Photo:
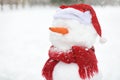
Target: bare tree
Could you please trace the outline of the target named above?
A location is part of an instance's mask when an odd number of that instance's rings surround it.
[[[3,10],[3,0],[0,0],[1,10]]]

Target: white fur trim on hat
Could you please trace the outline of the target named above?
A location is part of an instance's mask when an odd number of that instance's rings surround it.
[[[75,9],[73,8],[67,8],[65,9],[61,9],[55,13],[57,14],[54,15],[54,19],[61,18],[70,19],[74,19],[79,21],[84,24],[89,24],[93,21],[91,21],[92,15],[91,17],[90,11],[83,12]]]

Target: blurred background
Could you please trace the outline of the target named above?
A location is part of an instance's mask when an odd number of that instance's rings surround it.
[[[99,6],[112,5],[113,6],[118,5],[116,6],[120,5],[120,0],[0,0],[0,5],[2,10],[4,5],[9,5],[10,9],[12,9],[14,5],[17,9],[19,5],[22,5],[22,7],[25,7],[25,5],[33,6],[40,5],[51,5],[56,6],[57,5],[64,4],[79,3],[85,3],[93,5],[101,5]]]

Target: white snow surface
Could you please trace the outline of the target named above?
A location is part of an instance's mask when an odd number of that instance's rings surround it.
[[[51,26],[53,15],[56,12],[57,8],[49,6],[35,7],[30,8],[28,7],[23,8],[25,9],[20,8],[11,10],[5,6],[4,10],[0,12],[0,80],[44,80],[44,79],[41,74],[41,71],[44,65],[44,64],[48,58],[48,50],[51,44],[49,40],[49,32],[48,28]],[[115,7],[108,6],[104,7],[94,6],[97,15],[102,28],[103,36],[107,39],[107,43],[103,44],[100,44],[98,40],[95,44],[96,54],[98,61],[98,65],[103,75],[103,80],[120,80],[120,52],[119,48],[120,44],[120,36],[119,38],[120,32],[120,7]]]

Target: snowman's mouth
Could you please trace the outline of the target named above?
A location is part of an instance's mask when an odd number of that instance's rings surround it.
[[[67,28],[63,27],[50,27],[49,30],[51,30],[53,32],[59,33],[63,35],[67,34],[69,32]]]

